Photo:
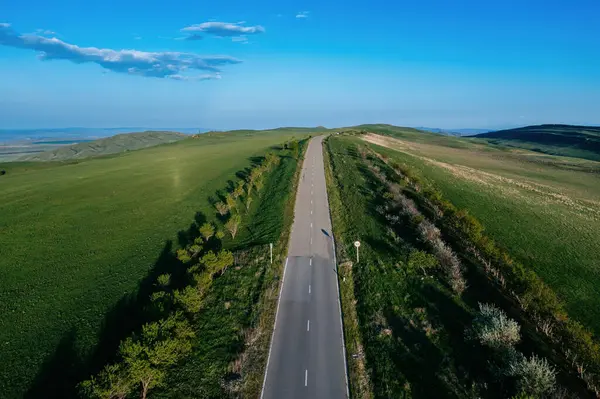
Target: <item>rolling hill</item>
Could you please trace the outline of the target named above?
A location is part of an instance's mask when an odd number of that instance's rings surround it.
[[[110,137],[83,143],[76,144],[38,153],[26,155],[18,159],[18,161],[60,161],[85,158],[111,154],[151,147],[162,144],[172,143],[186,138],[190,136],[178,132],[160,131],[147,131],[145,132],[120,134]]]
[[[544,125],[528,126],[514,129],[503,130],[476,135],[475,138],[484,139],[490,143],[500,145],[525,149],[549,154],[581,158],[600,161],[600,127],[546,124]]]

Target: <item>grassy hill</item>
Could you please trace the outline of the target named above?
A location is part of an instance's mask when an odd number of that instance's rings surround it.
[[[73,161],[51,162],[20,162],[0,163],[0,169],[8,171],[0,180],[0,234],[2,238],[0,309],[0,390],[2,398],[31,397],[56,397],[45,389],[73,388],[73,384],[85,371],[85,360],[98,353],[94,350],[103,339],[114,340],[111,322],[121,325],[122,312],[149,280],[164,263],[167,255],[179,246],[191,222],[204,219],[216,220],[215,210],[211,203],[217,191],[223,190],[260,157],[290,139],[305,137],[308,131],[286,130],[237,133],[213,133],[143,150]],[[289,197],[284,194],[294,170],[285,157],[280,166],[287,168],[277,182],[266,182],[266,189],[279,193],[276,200],[266,195],[255,199],[250,210],[258,215],[251,223],[243,222],[235,244],[226,238],[223,245],[229,248],[277,241],[282,216],[281,203]]]
[[[477,135],[473,137],[484,139],[490,143],[511,147],[521,148],[533,151],[556,155],[568,156],[600,161],[600,127],[561,125],[554,125],[546,124],[492,132]]]
[[[170,143],[184,139],[189,136],[176,132],[150,131],[145,132],[120,134],[106,138],[62,147],[48,151],[24,156],[18,159],[20,161],[62,161],[76,159],[81,159],[95,156],[106,155],[141,149],[163,144]]]
[[[561,397],[596,397],[587,391],[585,382],[577,378],[575,368],[582,355],[597,359],[598,347],[581,345],[576,358],[561,345],[574,337],[589,342],[576,327],[562,342],[563,326],[556,317],[546,325],[540,322],[538,310],[554,303],[550,294],[540,301],[542,290],[528,293],[527,302],[518,302],[510,295],[522,295],[523,287],[515,288],[508,271],[516,258],[528,270],[534,270],[567,303],[568,315],[599,331],[600,325],[597,255],[600,251],[600,188],[598,173],[588,173],[591,167],[600,172],[600,166],[597,162],[541,155],[524,151],[511,151],[465,140],[415,132],[411,129],[377,125],[364,128],[381,134],[353,135],[335,135],[328,139],[326,146],[328,190],[339,265],[341,295],[348,360],[350,388],[356,397],[471,398],[509,398],[519,392],[516,376],[504,378],[501,370],[507,364],[468,334],[481,303],[492,304],[504,312],[520,326],[520,338],[514,349],[528,356],[536,355],[547,359],[556,369],[558,386],[570,392]],[[473,216],[485,225],[483,234],[473,227],[463,228],[459,220],[472,220]],[[494,245],[508,249],[500,259],[492,250],[481,256],[480,247],[490,249]],[[598,373],[598,363],[591,365],[586,357],[586,374]],[[353,240],[361,241],[360,262],[356,262]],[[576,162],[576,167],[566,167],[565,161]]]

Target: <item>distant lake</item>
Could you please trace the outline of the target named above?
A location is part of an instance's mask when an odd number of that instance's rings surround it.
[[[75,144],[88,142],[95,141],[93,140],[87,139],[89,140],[64,140],[44,141],[37,141],[30,144],[34,145],[60,145]]]

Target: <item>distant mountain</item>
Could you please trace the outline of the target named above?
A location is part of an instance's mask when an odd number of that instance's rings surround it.
[[[478,134],[482,133],[486,133],[491,131],[491,129],[475,129],[471,128],[461,129],[447,129],[437,128],[419,127],[415,127],[417,129],[425,131],[444,135],[457,136],[469,136]]]
[[[112,154],[145,148],[177,141],[190,137],[185,134],[177,132],[159,131],[147,131],[145,132],[120,134],[110,137],[97,140],[64,146],[51,150],[27,155],[17,159],[20,161],[59,161],[86,158],[96,156]]]
[[[506,146],[526,149],[549,154],[583,158],[593,160],[600,161],[600,127],[551,124],[528,126],[520,128],[503,130],[476,135],[474,137],[485,140],[493,144],[497,144]]]

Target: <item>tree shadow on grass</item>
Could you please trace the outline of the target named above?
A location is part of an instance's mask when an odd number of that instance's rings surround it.
[[[185,266],[174,255],[173,241],[167,240],[157,259],[145,277],[141,279],[135,292],[124,295],[116,303],[105,315],[98,337],[98,343],[88,356],[82,359],[76,345],[77,336],[75,326],[66,332],[53,352],[41,367],[25,397],[33,399],[42,398],[58,398],[62,399],[77,397],[77,384],[82,381],[97,373],[107,364],[115,360],[120,342],[135,332],[139,331],[144,324],[156,320],[160,315],[150,311],[150,296],[156,289],[156,281],[159,275],[166,273],[171,274],[171,288],[176,289],[181,288],[187,284],[188,277]],[[195,216],[195,221],[188,230],[179,232],[180,244],[198,237],[198,224],[204,222],[207,218],[199,211]],[[211,247],[218,244],[212,242]]]
[[[30,388],[24,396],[27,399],[50,398],[67,398],[76,397],[75,384],[81,379],[82,375],[81,371],[82,361],[76,347],[76,328],[71,328],[62,338],[59,342],[53,354],[48,357],[41,367]]]

